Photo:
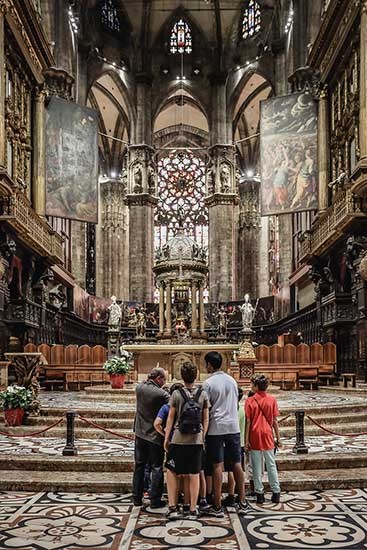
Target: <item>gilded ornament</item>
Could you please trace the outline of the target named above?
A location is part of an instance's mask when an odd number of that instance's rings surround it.
[[[256,359],[255,351],[250,341],[245,341],[241,343],[239,350],[238,358],[243,359]]]

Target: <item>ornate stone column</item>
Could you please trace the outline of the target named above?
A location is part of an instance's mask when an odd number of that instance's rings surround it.
[[[199,287],[199,330],[202,335],[205,333],[205,327],[204,308],[204,303],[203,292],[204,288],[202,282]]]
[[[354,183],[352,191],[358,194],[366,195],[367,183],[367,0],[361,0],[360,33],[360,63],[359,86],[359,160],[351,178]]]
[[[238,218],[238,199],[236,186],[234,148],[232,144],[232,129],[227,120],[226,99],[226,82],[227,74],[218,72],[210,77],[212,96],[210,133],[212,145],[209,150],[210,160],[207,172],[207,195],[206,203],[208,207],[209,221],[209,265],[210,301],[229,301],[236,298],[236,277]]]
[[[252,296],[259,296],[259,275],[260,265],[265,259],[260,257],[259,251],[260,247],[260,218],[259,195],[259,182],[254,180],[243,180],[239,182],[240,193],[240,201],[238,249],[238,258],[237,273],[239,298],[242,299],[247,292]]]
[[[31,185],[32,195],[32,205],[37,214],[41,216],[45,215],[46,198],[45,179],[45,94],[42,89],[38,88],[34,98],[34,122],[32,166],[33,170],[32,187]]]
[[[209,219],[209,265],[210,301],[230,301],[236,298],[237,237],[238,233],[239,200],[235,190],[234,150],[232,146],[226,145],[217,145],[210,148],[211,164],[209,169],[208,194],[206,201],[208,207]]]
[[[191,293],[192,316],[191,321],[191,332],[193,336],[196,335],[197,329],[197,295],[196,297],[197,291],[197,287],[196,282],[192,282]]]
[[[165,333],[167,336],[171,336],[172,331],[171,320],[172,322],[171,315],[171,311],[172,295],[171,284],[169,281],[166,286],[166,324]]]
[[[4,71],[5,63],[5,44],[4,21],[4,17],[7,10],[7,4],[4,2],[0,2],[0,65],[1,69],[0,74],[0,169],[5,167],[6,134],[5,127],[5,106],[6,90],[5,69]]]
[[[121,179],[111,179],[100,182],[100,219],[97,228],[96,244],[97,250],[97,295],[108,296],[115,295],[119,299],[127,301],[129,297],[128,293],[129,269],[129,212],[126,200],[126,177]]]
[[[153,302],[154,292],[153,271],[154,239],[154,212],[157,203],[156,192],[156,167],[153,160],[154,150],[150,145],[152,137],[151,126],[152,115],[151,108],[151,78],[145,74],[136,75],[137,89],[136,99],[137,105],[136,123],[132,133],[132,139],[134,143],[129,149],[128,178],[128,200],[130,215],[130,236],[129,240],[130,254],[130,300]]]
[[[320,93],[318,113],[318,170],[319,186],[318,191],[319,197],[318,201],[319,203],[319,213],[321,213],[327,209],[328,205],[328,194],[329,172],[329,136],[328,113],[328,99],[327,88],[325,84]]]
[[[163,335],[164,331],[164,310],[165,306],[164,291],[164,284],[160,282],[159,289],[159,331],[160,335]]]

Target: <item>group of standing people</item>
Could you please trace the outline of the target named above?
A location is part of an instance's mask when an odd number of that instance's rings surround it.
[[[136,387],[135,448],[135,467],[133,481],[133,497],[135,506],[142,506],[145,487],[147,485],[151,508],[162,508],[167,504],[162,498],[164,477],[163,465],[167,473],[168,507],[167,518],[171,520],[186,517],[194,519],[201,515],[224,517],[223,505],[235,506],[239,514],[245,514],[250,509],[245,494],[245,469],[250,477],[251,496],[261,505],[265,500],[262,478],[265,464],[272,493],[272,502],[278,503],[280,499],[280,489],[275,459],[275,449],[281,445],[277,420],[279,412],[275,398],[267,393],[268,379],[262,375],[253,376],[251,391],[243,406],[241,400],[243,393],[234,379],[222,370],[222,356],[216,352],[209,352],[205,357],[208,379],[201,385],[195,385],[198,373],[197,367],[190,362],[184,363],[181,368],[182,383],[174,384],[166,392],[166,374],[162,368],[153,368],[146,381]],[[223,471],[228,471],[228,496],[222,501]]]

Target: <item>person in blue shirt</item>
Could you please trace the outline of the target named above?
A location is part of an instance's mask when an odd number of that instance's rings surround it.
[[[170,408],[169,404],[165,404],[161,406],[158,412],[155,420],[153,425],[157,432],[161,434],[164,438],[165,434],[165,429]],[[175,383],[170,386],[169,392],[171,396],[175,390],[183,387],[183,383]],[[171,438],[173,434],[172,431]]]

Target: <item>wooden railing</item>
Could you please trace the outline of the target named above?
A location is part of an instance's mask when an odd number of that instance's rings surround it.
[[[329,207],[327,211],[317,220],[312,229],[304,234],[304,238],[300,247],[300,261],[306,260],[309,256],[321,254],[328,243],[337,238],[342,234],[346,224],[353,218],[366,216],[367,210],[366,200],[354,196],[350,189],[344,189],[339,192],[334,201],[333,205]]]
[[[43,256],[49,256],[55,264],[63,264],[64,257],[63,252],[63,239],[60,235],[53,231],[49,224],[43,219],[33,210],[27,197],[21,192],[15,192],[14,194],[0,197],[0,221],[6,222],[16,231],[19,238],[32,249]]]

